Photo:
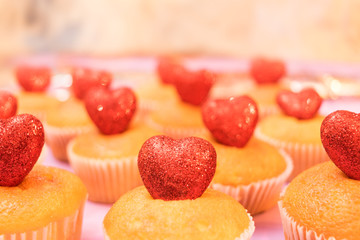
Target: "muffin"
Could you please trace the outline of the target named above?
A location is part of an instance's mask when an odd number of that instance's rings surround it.
[[[152,136],[160,133],[138,122],[130,125],[126,131],[118,134],[107,135],[96,132],[80,135],[74,138],[70,143],[67,149],[70,163],[74,171],[82,180],[86,186],[89,192],[89,200],[97,202],[110,203],[114,203],[122,195],[128,191],[138,186],[143,185],[137,167],[137,155],[140,148],[144,141]]]
[[[146,122],[149,126],[158,131],[166,135],[176,138],[187,137],[185,136],[201,135],[205,133],[206,129],[202,121],[201,112],[200,107],[190,104],[179,101],[167,102],[163,102],[158,110],[152,112],[148,114],[146,118]]]
[[[360,234],[360,219],[358,213],[360,210],[360,182],[348,177],[330,161],[319,164],[301,173],[294,179],[291,182],[283,193],[279,202],[279,207],[283,225],[285,238],[288,239],[304,239],[308,240],[317,239],[343,239],[354,240],[359,238]]]
[[[86,133],[96,131],[95,127],[87,113],[84,105],[81,101],[71,98],[64,102],[61,102],[57,108],[52,108],[48,113],[47,119],[44,124],[46,135],[46,143],[52,151],[53,156],[57,159],[61,161],[67,162],[68,159],[66,151],[66,147],[70,140],[76,136]]]
[[[294,106],[301,106],[301,104],[293,103],[293,100],[288,99],[286,109],[288,110],[281,113],[270,116],[260,121],[255,132],[256,137],[286,151],[291,156],[294,165],[294,169],[289,179],[293,179],[296,175],[310,167],[322,162],[329,160],[329,159],[321,144],[320,132],[319,130],[324,117],[317,114],[317,111],[320,106],[319,103],[315,110],[308,111],[310,107],[303,106],[298,108]],[[300,101],[302,102],[306,102],[306,97]],[[303,94],[301,92],[293,94]],[[313,102],[310,98],[308,102]]]
[[[219,239],[250,239],[254,231],[254,224],[251,217],[239,203],[229,196],[215,190],[207,188],[213,176],[216,166],[216,152],[209,142],[201,138],[191,137],[176,140],[166,136],[155,136],[145,141],[139,152],[138,161],[139,171],[145,186],[138,187],[122,196],[111,208],[104,218],[103,224],[106,239]]]
[[[33,169],[18,186],[12,187],[8,187],[0,186],[0,239],[60,239],[67,239],[80,239],[82,224],[83,210],[87,195],[85,187],[77,176],[67,171],[52,167],[36,166]]]

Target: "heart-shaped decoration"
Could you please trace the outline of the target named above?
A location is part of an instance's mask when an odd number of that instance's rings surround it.
[[[259,57],[252,60],[250,66],[250,74],[253,78],[258,84],[268,84],[277,83],[282,77],[286,75],[286,67],[284,62],[280,60],[263,58]]]
[[[205,102],[201,108],[203,121],[205,125],[216,139],[220,142],[226,145],[240,147],[244,147],[251,137],[258,121],[258,110],[257,105],[254,100],[247,96],[240,96],[238,97],[233,97],[226,99],[211,99]]]
[[[0,90],[0,119],[4,119],[12,117],[16,114],[17,110],[17,100],[15,96],[9,92]]]
[[[19,84],[25,91],[32,92],[44,92],[49,86],[51,82],[51,70],[47,67],[36,67],[24,66],[20,66],[16,69],[15,74]]]
[[[99,71],[93,70],[86,68],[76,68],[72,70],[72,80],[73,78],[72,87],[75,96],[79,99],[83,99],[86,95],[89,90],[93,88],[109,88],[112,82],[112,78],[113,78],[111,73],[104,71]]]
[[[103,134],[116,134],[125,131],[131,120],[135,112],[136,108],[136,98],[134,92],[130,88],[124,87],[112,90],[103,88],[93,89],[89,91],[84,100],[86,109],[90,117],[95,124],[98,128]]]
[[[310,88],[306,88],[297,93],[287,90],[283,90],[279,92],[276,98],[277,103],[284,113],[287,115],[295,117],[299,119],[309,119],[315,116],[319,109],[322,103],[322,99],[318,93],[314,89]]]
[[[206,99],[209,93],[209,92],[213,85],[215,80],[215,75],[207,70],[190,71],[184,69],[181,73],[177,74],[175,78],[175,86],[178,93],[182,101],[195,105],[201,105]]]
[[[44,143],[44,131],[42,123],[35,117],[29,114],[22,114],[6,119],[0,119],[0,186],[16,186],[21,183],[26,176],[31,170],[36,162],[42,150]]]
[[[156,67],[157,73],[162,83],[167,84],[174,84],[176,77],[184,71],[184,68],[180,62],[180,61],[175,58],[167,57],[162,57],[158,59],[157,68]]]
[[[141,177],[146,188],[154,199],[173,200],[195,199],[201,196],[210,183],[215,173],[216,165],[216,152],[213,146],[207,141],[203,139],[195,137],[190,137],[179,139],[173,139],[169,137],[161,135],[152,137],[146,141],[141,148],[138,157],[138,166]]]
[[[349,111],[339,110],[330,114],[323,120],[320,131],[321,133],[321,141],[328,155],[338,168],[339,168],[349,177],[360,181],[360,115]]]

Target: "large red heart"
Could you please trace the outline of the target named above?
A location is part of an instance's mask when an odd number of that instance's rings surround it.
[[[164,84],[174,84],[176,77],[184,71],[184,67],[181,65],[180,61],[175,58],[167,57],[160,57],[158,60],[157,67],[156,69],[160,79]]]
[[[329,157],[335,164],[338,167],[349,177],[355,179],[360,180],[360,114],[355,113],[343,110],[339,110],[328,115],[323,121],[321,127],[321,137],[322,143]]]
[[[184,69],[181,73],[177,73],[175,79],[175,86],[178,93],[182,101],[195,105],[201,105],[206,99],[212,86],[213,86],[215,79],[215,75],[212,73],[206,70],[191,71]]]
[[[17,100],[15,96],[9,92],[0,90],[0,119],[4,119],[9,118],[15,115],[17,111]]]
[[[200,197],[207,188],[211,181],[215,173],[216,165],[216,152],[213,146],[207,141],[203,139],[195,137],[189,137],[176,140],[166,136],[154,136],[147,140],[141,148],[138,157],[138,165],[139,171],[145,186],[154,199],[175,200],[194,199]]]
[[[210,99],[204,103],[201,109],[203,122],[215,138],[220,142],[227,145],[239,147],[244,147],[251,137],[258,121],[258,110],[257,105],[254,100],[247,96],[241,96],[237,97],[233,97],[226,99]]]
[[[51,82],[51,70],[47,67],[38,67],[22,66],[18,66],[15,72],[17,80],[20,85],[25,91],[34,92],[42,92],[46,90],[49,86]]]
[[[288,90],[283,90],[277,94],[276,100],[279,106],[285,114],[291,116],[295,117],[299,119],[309,119],[315,116],[318,111],[320,107],[322,102],[322,98],[320,96],[313,88],[308,88],[296,93]]]
[[[125,131],[136,110],[136,98],[134,92],[130,88],[122,87],[114,90],[111,90],[103,88],[95,89],[90,90],[84,99],[87,112],[92,120],[101,132],[105,134],[116,134]]]
[[[253,59],[250,64],[250,74],[253,78],[258,84],[266,84],[277,83],[282,77],[286,75],[286,67],[284,62],[280,60],[263,58],[262,57],[258,57],[258,58]]]
[[[30,172],[37,160],[42,150],[44,143],[44,131],[42,123],[35,117],[29,114],[22,114],[6,119],[0,119],[0,186],[16,186],[22,182],[26,175]]]
[[[86,68],[76,68],[72,70],[72,80],[73,78],[72,88],[75,96],[79,99],[83,99],[86,95],[89,90],[93,88],[107,88],[111,85],[112,79],[112,74],[108,72],[104,71],[99,71],[93,70]]]

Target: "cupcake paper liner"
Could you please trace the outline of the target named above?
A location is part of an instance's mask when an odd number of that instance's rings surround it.
[[[293,170],[293,166],[291,158],[287,153],[282,150],[279,150],[281,154],[284,158],[286,162],[286,169],[278,176],[256,182],[246,185],[233,186],[229,185],[224,185],[217,183],[211,183],[210,187],[214,189],[225,193],[231,196],[239,202],[253,215],[264,211],[276,205],[283,187],[288,178]]]
[[[330,160],[326,152],[321,144],[304,144],[281,141],[271,138],[265,135],[257,128],[254,133],[257,138],[266,142],[278,148],[285,150],[291,157],[293,162],[294,168],[292,173],[288,179],[290,181],[300,173],[309,168],[320,163]]]
[[[255,225],[252,217],[248,212],[247,214],[248,216],[250,221],[249,223],[249,227],[243,231],[243,232],[240,236],[235,238],[234,240],[250,240],[255,230]],[[103,224],[103,229],[105,240],[111,240],[109,236],[107,235],[106,230]]]
[[[259,115],[261,119],[271,115],[279,113],[280,111],[277,105],[259,105]]]
[[[89,200],[96,202],[109,203],[114,203],[122,195],[128,191],[138,186],[143,185],[139,172],[137,164],[137,157],[120,158],[116,159],[99,159],[80,156],[73,151],[74,142],[72,140],[69,144],[67,149],[70,163],[74,171],[81,179],[87,188],[89,195]]]
[[[332,237],[326,238],[322,232],[319,236],[315,231],[307,229],[306,227],[301,225],[298,223],[290,216],[289,215],[286,210],[282,205],[282,201],[279,201],[278,204],[279,209],[282,223],[284,232],[285,239],[290,240],[336,240],[336,237]],[[283,194],[285,190],[281,193]]]
[[[81,237],[82,223],[85,200],[79,209],[72,215],[61,219],[56,221],[51,222],[47,225],[41,228],[30,231],[23,232],[19,233],[14,233],[4,234],[0,235],[0,240],[49,240],[47,239],[56,240],[80,240]]]
[[[146,119],[146,123],[148,126],[173,138],[181,138],[193,136],[201,136],[207,133],[207,129],[204,127],[200,127],[196,128],[192,127],[172,127],[164,126],[153,121],[151,118],[147,117]]]
[[[52,152],[53,156],[57,159],[61,161],[68,162],[68,159],[67,152],[66,148],[71,139],[81,134],[90,133],[88,132],[96,131],[95,127],[93,126],[75,127],[55,127],[44,124],[45,132],[45,140],[47,145],[48,145]]]

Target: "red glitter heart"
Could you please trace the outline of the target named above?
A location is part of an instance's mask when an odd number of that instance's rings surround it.
[[[207,70],[190,71],[184,69],[180,74],[179,72],[175,78],[175,86],[178,93],[182,101],[195,105],[201,105],[206,99],[212,86],[213,86],[215,79],[215,75]]]
[[[44,144],[44,131],[42,123],[35,117],[29,114],[21,114],[7,119],[0,119],[0,186],[16,186],[22,182],[26,175],[30,172],[37,160]]]
[[[176,77],[184,71],[184,67],[183,67],[178,59],[169,57],[162,57],[158,59],[157,68],[156,68],[158,76],[162,83],[167,84],[174,84]]]
[[[277,83],[282,77],[286,75],[286,67],[284,62],[280,60],[272,59],[268,59],[260,57],[259,57],[252,60],[250,66],[250,74],[253,78],[258,84],[266,84]]]
[[[15,96],[9,92],[0,90],[0,119],[4,119],[12,117],[16,114],[17,110],[17,100]]]
[[[343,110],[339,110],[328,115],[323,121],[321,127],[321,137],[322,143],[329,157],[335,164],[338,167],[349,177],[360,181],[360,114],[355,113]]]
[[[51,81],[51,70],[47,67],[36,67],[24,66],[20,66],[15,70],[16,77],[20,86],[26,91],[33,92],[42,92],[46,90],[49,86]]]
[[[135,95],[131,89],[126,87],[123,87],[113,90],[102,88],[94,89],[90,90],[84,99],[86,108],[89,115],[92,120],[101,132],[105,134],[116,134],[125,131],[136,110],[136,99]]]
[[[240,96],[238,97],[233,97],[226,99],[211,99],[204,103],[201,110],[203,121],[206,126],[215,138],[222,143],[231,146],[244,147],[251,137],[258,121],[258,110],[257,105],[254,100],[247,96]]]
[[[150,194],[154,199],[173,200],[195,199],[201,196],[210,183],[215,173],[216,165],[216,152],[213,146],[207,141],[203,139],[195,137],[189,137],[176,140],[166,136],[154,136],[147,140],[143,145],[140,150],[138,158],[138,167],[143,181]]]
[[[299,119],[309,119],[315,116],[319,109],[322,103],[322,99],[318,93],[312,88],[307,88],[297,93],[287,90],[283,90],[278,93],[276,100],[279,106],[285,114],[291,116],[295,117]]]
[[[86,95],[89,90],[93,88],[98,88],[100,87],[107,88],[111,85],[112,79],[112,74],[108,72],[104,71],[99,71],[93,70],[86,68],[76,68],[72,70],[72,81],[73,79],[72,88],[75,96],[79,99],[83,99]]]

